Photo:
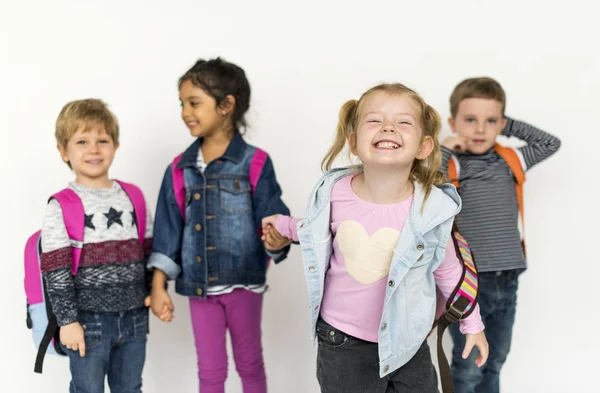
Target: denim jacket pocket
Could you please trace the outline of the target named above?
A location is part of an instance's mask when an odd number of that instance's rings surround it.
[[[232,213],[241,213],[250,210],[252,206],[251,193],[251,188],[249,183],[247,180],[235,179],[219,179],[220,189],[221,207],[225,212]]]

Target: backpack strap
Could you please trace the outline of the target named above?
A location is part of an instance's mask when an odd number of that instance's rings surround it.
[[[439,370],[443,393],[453,393],[454,390],[450,367],[443,348],[442,343],[443,335],[447,327],[456,322],[469,316],[473,311],[478,300],[479,293],[478,286],[478,275],[475,263],[469,247],[466,241],[458,231],[454,224],[451,234],[455,247],[458,258],[463,268],[461,278],[454,290],[447,300],[443,315],[434,322],[434,329],[437,324],[437,351]]]
[[[83,204],[79,196],[72,190],[68,188],[53,195],[51,198],[56,199],[61,208],[63,216],[64,223],[71,242],[71,246],[73,254],[72,274],[76,275],[80,261],[81,253],[83,246],[83,240],[85,220],[84,209]]]
[[[450,155],[450,159],[448,162],[448,177],[452,184],[457,188],[459,188],[459,184],[460,166],[458,159],[454,155]]]
[[[525,170],[526,166],[523,158],[520,152],[516,149],[510,147],[506,147],[496,143],[495,147],[495,151],[505,160],[514,176],[515,180],[516,193],[518,202],[521,224],[524,230],[524,202],[523,185],[526,179]]]
[[[256,148],[255,152],[250,163],[249,176],[252,194],[254,194],[264,166],[268,157],[267,153],[260,148]]]
[[[185,219],[185,186],[184,173],[183,168],[178,168],[178,165],[182,157],[182,153],[176,157],[174,159],[171,165],[171,170],[174,195],[182,217]]]
[[[66,230],[70,240],[73,260],[71,270],[73,275],[76,275],[80,261],[83,244],[83,238],[85,226],[85,219],[83,203],[80,198],[73,190],[67,188],[53,195],[50,199],[55,199],[60,205]],[[38,373],[42,373],[43,367],[43,361],[48,347],[52,341],[58,334],[58,325],[56,317],[51,311],[49,302],[46,303],[48,319],[48,323],[42,339],[39,345],[34,368],[34,372]],[[43,294],[47,299],[47,293]]]
[[[118,180],[115,180],[123,189],[126,193],[130,199],[133,205],[134,209],[134,213],[136,217],[136,224],[138,232],[138,238],[141,243],[145,242],[144,241],[147,223],[146,221],[147,217],[146,206],[144,197],[142,192],[139,187],[135,186],[135,185]]]
[[[185,181],[183,168],[178,168],[177,166],[181,159],[182,155],[181,153],[172,161],[171,168],[173,188],[176,201],[182,216],[185,217]],[[257,148],[256,149],[251,161],[249,171],[249,178],[252,194],[254,194],[264,166],[268,157],[267,153],[261,149]]]

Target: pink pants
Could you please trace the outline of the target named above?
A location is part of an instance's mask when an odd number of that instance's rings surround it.
[[[205,299],[197,298],[190,298],[191,319],[194,332],[198,364],[199,387],[201,393],[224,393],[228,370],[228,363],[226,347],[226,329],[230,331],[233,353],[237,371],[241,378],[244,393],[267,393],[265,369],[262,354],[261,333],[261,320],[263,296],[244,289],[235,289],[232,293],[218,296],[209,296]]]

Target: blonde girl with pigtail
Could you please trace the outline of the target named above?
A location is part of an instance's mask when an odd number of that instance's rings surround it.
[[[451,236],[452,222],[462,206],[455,187],[445,183],[439,171],[441,156],[438,140],[441,123],[438,113],[414,91],[402,84],[381,84],[370,89],[357,100],[350,100],[342,106],[334,144],[322,162],[325,173],[313,190],[303,220],[277,214],[263,219],[263,240],[275,249],[292,240],[300,242],[309,294],[313,338],[318,339],[317,376],[323,393],[363,393],[410,392],[429,393],[437,391],[437,378],[426,340],[435,317],[437,287],[447,298],[461,278],[462,269]],[[480,352],[475,364],[482,366],[487,359],[488,347],[478,307],[460,323],[462,333],[466,335],[465,359],[476,346]],[[360,161],[360,165],[331,169],[334,162],[346,147]]]

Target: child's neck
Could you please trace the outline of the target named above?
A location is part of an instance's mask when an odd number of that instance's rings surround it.
[[[75,183],[91,189],[110,189],[113,185],[113,181],[109,179],[108,174],[104,176],[96,178],[92,178],[85,176],[77,175],[76,173]]]
[[[409,180],[410,168],[389,170],[389,168],[384,169],[363,167],[363,174],[356,177],[352,183],[352,187],[355,193],[362,199],[368,202],[379,204],[392,204],[399,203],[407,199],[414,191],[414,186]]]
[[[203,159],[206,164],[220,157],[224,154],[228,147],[231,141],[235,135],[235,131],[231,128],[230,130],[213,133],[212,135],[206,135],[203,139],[201,147]]]

